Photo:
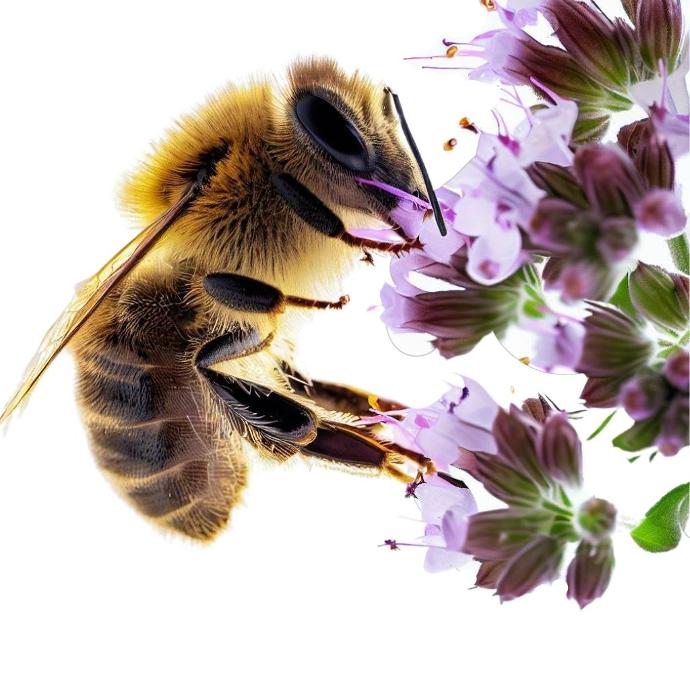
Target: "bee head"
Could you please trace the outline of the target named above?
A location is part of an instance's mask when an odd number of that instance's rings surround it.
[[[400,135],[401,123],[392,92],[384,86],[375,84],[357,72],[350,76],[345,75],[333,60],[312,58],[294,63],[289,72],[289,82],[283,105],[286,133],[279,148],[287,153],[284,158],[286,171],[301,181],[323,200],[385,219],[399,202],[396,196],[378,187],[362,184],[360,180],[370,180],[386,184],[425,200],[429,197],[419,161]]]

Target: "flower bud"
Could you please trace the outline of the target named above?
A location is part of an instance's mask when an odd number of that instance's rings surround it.
[[[539,487],[543,489],[549,489],[550,483],[538,459],[536,445],[538,424],[512,404],[508,413],[500,408],[493,424],[493,432],[499,455],[502,461]]]
[[[467,531],[462,550],[481,560],[504,560],[511,557],[550,523],[552,517],[547,511],[539,510],[508,508],[481,512],[473,514],[469,518]]]
[[[527,172],[530,178],[535,185],[546,192],[549,197],[554,197],[569,202],[580,209],[587,208],[588,202],[579,184],[569,168],[549,163],[537,161],[527,168]]]
[[[661,136],[652,130],[651,125],[647,128],[647,136],[643,137],[634,160],[637,168],[645,180],[646,184],[651,188],[673,189],[675,180],[675,163],[668,142]]]
[[[582,609],[596,599],[602,596],[608,587],[615,562],[611,540],[607,539],[596,544],[583,541],[579,544],[575,556],[569,565],[566,576],[568,586],[567,597],[576,600]]]
[[[545,288],[558,290],[563,301],[567,303],[578,302],[585,299],[596,300],[605,299],[611,290],[611,273],[606,264],[600,258],[590,259],[581,259],[572,261],[557,257],[552,257],[547,261],[542,274]]]
[[[554,409],[541,394],[538,398],[529,398],[523,401],[521,408],[523,412],[536,421],[541,424],[550,416]]]
[[[684,34],[683,25],[683,17],[680,0],[638,0],[635,24],[640,44],[640,51],[645,64],[653,73],[658,73],[660,60],[664,64],[668,73],[674,72],[679,57]]]
[[[630,216],[632,207],[643,194],[642,181],[632,162],[617,145],[586,145],[578,148],[574,162],[575,175],[580,182],[591,205],[603,216]]]
[[[687,393],[690,381],[690,355],[687,350],[679,350],[669,356],[664,365],[662,372],[668,382],[679,391]]]
[[[580,507],[577,520],[579,526],[585,534],[585,539],[593,542],[597,542],[609,536],[613,531],[615,527],[616,517],[617,512],[615,506],[605,500],[596,498],[592,498],[587,501]]]
[[[538,504],[541,495],[539,488],[534,482],[517,470],[492,456],[481,453],[476,453],[477,463],[472,476],[482,483],[487,491],[497,498],[512,506],[524,508],[529,508]]]
[[[552,414],[545,422],[540,431],[538,443],[538,453],[540,462],[548,476],[573,486],[580,486],[582,479],[582,448],[580,440],[575,430],[569,422],[565,413]]]
[[[542,10],[554,29],[554,33],[568,53],[572,55],[580,66],[599,83],[616,87],[622,92],[627,86],[629,81],[628,65],[613,35],[613,24],[604,17],[601,13],[582,2],[573,2],[569,0],[545,0]]]
[[[597,377],[589,378],[582,390],[580,395],[587,407],[594,408],[606,408],[615,407],[618,403],[620,389],[627,379],[627,377]]]
[[[653,353],[654,345],[640,330],[633,320],[615,307],[601,304],[589,306],[590,315],[585,319],[585,336],[582,356],[576,370],[590,377],[602,377],[610,379],[621,379],[621,383],[632,376],[638,369],[646,364]]]
[[[535,246],[548,252],[554,252],[558,254],[567,253],[576,248],[583,248],[587,241],[597,230],[597,221],[586,212],[567,201],[557,198],[545,198],[540,201],[529,223],[528,233]]]
[[[482,563],[476,575],[475,586],[490,589],[494,589],[499,578],[506,564],[506,560],[487,560]]]
[[[620,403],[631,418],[637,421],[647,419],[660,411],[669,397],[670,388],[662,375],[656,372],[648,371],[640,374],[630,380],[621,388],[620,397]]]
[[[564,549],[563,544],[553,537],[540,535],[529,542],[509,560],[497,581],[496,591],[502,602],[511,600],[530,592],[542,583],[549,582],[557,577]]]
[[[678,274],[670,273],[660,267],[639,262],[637,267],[629,276],[629,292],[632,303],[642,316],[659,325],[681,332],[687,328],[690,315],[690,309],[687,298],[688,290],[688,277]]]
[[[639,229],[659,235],[667,239],[674,237],[682,233],[685,227],[687,218],[680,200],[676,193],[667,189],[654,188],[650,190],[634,204],[634,213]]]

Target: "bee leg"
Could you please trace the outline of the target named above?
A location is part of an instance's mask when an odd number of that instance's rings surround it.
[[[414,481],[415,477],[405,471],[405,463],[410,461],[418,466],[418,472],[434,472],[433,463],[422,455],[378,439],[367,429],[340,422],[322,420],[319,425],[315,439],[300,449],[302,454],[359,471],[378,471],[408,483]]]
[[[369,392],[352,387],[323,381],[308,379],[284,363],[282,367],[291,381],[291,385],[295,391],[310,398],[326,409],[354,414],[363,417],[372,414],[372,410],[387,412],[401,410],[407,407],[396,401],[380,397]]]
[[[339,309],[349,302],[349,296],[342,296],[335,302],[305,298],[296,296],[286,295],[275,287],[261,281],[245,276],[229,273],[214,273],[206,275],[203,281],[204,288],[211,297],[222,304],[238,311],[254,313],[273,314],[282,313],[289,306],[320,309]]]
[[[271,177],[272,184],[275,189],[295,214],[314,229],[329,237],[340,240],[351,246],[362,249],[365,253],[365,260],[370,261],[366,258],[368,249],[397,255],[422,246],[418,239],[408,240],[398,228],[394,227],[393,230],[401,234],[405,241],[398,243],[380,242],[355,237],[348,234],[342,220],[312,192],[292,176],[286,173],[278,173]]]
[[[220,362],[231,360],[254,354],[267,348],[273,340],[274,333],[270,333],[263,339],[255,328],[242,328],[238,327],[227,333],[213,339],[204,344],[197,352],[194,359],[195,366],[200,369],[207,369]]]

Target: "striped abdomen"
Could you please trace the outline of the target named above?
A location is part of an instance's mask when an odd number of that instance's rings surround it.
[[[227,523],[230,511],[245,484],[246,469],[240,441],[226,432],[218,419],[208,413],[201,381],[191,363],[189,350],[195,328],[195,313],[183,304],[187,285],[162,281],[156,284],[137,282],[110,298],[94,321],[81,336],[75,347],[78,372],[78,396],[94,453],[99,464],[120,491],[144,514],[164,526],[200,539],[210,538]]]

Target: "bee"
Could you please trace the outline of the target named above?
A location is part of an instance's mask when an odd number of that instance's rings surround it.
[[[163,527],[199,540],[211,540],[225,525],[246,484],[249,451],[279,463],[297,455],[334,466],[411,480],[402,467],[411,460],[422,471],[430,467],[428,460],[378,437],[376,428],[358,421],[371,409],[369,394],[344,387],[306,379],[295,370],[293,360],[300,315],[310,310],[343,308],[348,297],[336,295],[339,282],[363,251],[399,251],[411,245],[356,239],[346,229],[373,219],[389,223],[398,198],[387,191],[358,180],[378,181],[438,205],[396,95],[357,73],[349,77],[331,60],[314,58],[293,63],[283,88],[268,80],[222,90],[171,130],[123,186],[123,204],[145,228],[98,272],[79,287],[72,302],[45,337],[22,382],[0,418],[3,423],[30,394],[41,376],[61,350],[69,345],[76,362],[78,404],[96,461],[115,487],[145,516]],[[379,409],[394,410],[396,403],[380,401]],[[410,148],[398,136],[402,127]]]

